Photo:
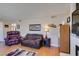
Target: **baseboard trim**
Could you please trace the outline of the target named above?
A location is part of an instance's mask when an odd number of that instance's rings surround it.
[[[0,43],[5,43],[5,41],[0,41]]]
[[[70,54],[60,52],[60,56],[70,56]]]
[[[60,47],[58,45],[52,44],[50,45],[54,47]]]

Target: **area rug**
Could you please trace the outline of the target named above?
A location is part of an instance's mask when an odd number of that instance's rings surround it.
[[[6,56],[36,56],[37,54],[37,52],[33,51],[27,51],[23,49],[17,48],[19,49],[15,49],[6,54]]]

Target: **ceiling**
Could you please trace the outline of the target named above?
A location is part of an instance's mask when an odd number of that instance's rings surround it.
[[[21,20],[34,19],[47,17],[51,17],[52,15],[52,17],[58,15],[67,13],[71,12],[70,11],[69,7],[70,9],[70,4],[66,3],[0,3],[0,20]]]

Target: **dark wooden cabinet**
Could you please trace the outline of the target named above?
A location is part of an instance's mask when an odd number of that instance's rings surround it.
[[[69,31],[70,33],[70,28],[68,24],[64,24],[66,25],[60,25],[60,52],[70,53],[70,34]]]

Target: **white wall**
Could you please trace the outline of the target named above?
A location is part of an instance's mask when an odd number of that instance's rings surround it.
[[[4,23],[0,22],[0,42],[4,41],[3,29],[3,24]]]
[[[5,20],[4,24],[12,25],[10,24],[15,23],[20,24],[21,28],[18,30],[20,31],[22,36],[24,36],[28,33],[34,33],[43,34],[45,37],[45,33],[46,34],[44,30],[44,26],[47,24],[54,24],[58,26],[60,24],[64,21],[65,22],[67,22],[67,17],[70,15],[66,14],[61,15],[57,16],[54,18],[49,18],[51,17],[37,19],[32,19],[28,20],[30,19],[24,20],[21,21],[23,22],[12,22],[14,21],[10,22],[12,21],[8,22],[10,21],[6,22]],[[59,34],[60,36],[59,32],[60,32],[59,28],[50,28],[48,33],[48,37],[51,38],[51,45],[57,47],[59,47]],[[29,31],[29,24],[41,24],[41,31]],[[10,28],[8,29],[4,29],[5,33],[4,34],[6,37],[6,33],[9,29],[10,30]]]
[[[64,20],[66,23],[67,19],[67,17],[70,15],[60,15],[62,16],[58,16],[55,18],[50,19],[52,18],[44,18],[38,19],[24,20],[23,22],[23,19],[21,23],[17,22],[15,23],[19,23],[21,26],[20,30],[18,31],[20,31],[22,36],[24,36],[28,33],[37,33],[45,35],[45,33],[44,28],[45,24],[56,24],[57,26],[63,22]],[[57,47],[59,46],[59,41],[58,43],[59,39],[58,41],[59,37],[60,33],[59,35],[59,29],[57,28],[50,28],[48,33],[48,37],[51,38],[51,45]],[[29,31],[29,24],[41,24],[41,31]]]
[[[70,35],[71,33],[70,38],[70,55],[75,55],[75,44],[76,42],[74,38],[75,38],[72,33],[72,14],[74,10],[75,12],[76,8],[76,4],[74,3],[73,2],[70,6],[70,17],[71,21],[70,26],[71,24],[70,30],[71,28]]]
[[[15,22],[13,21],[6,20],[2,21],[3,23],[4,26],[5,24],[8,25],[10,26],[7,28],[6,29],[3,25],[3,31],[4,37],[5,39],[7,35],[6,35],[8,30],[9,32],[11,29],[11,24]]]
[[[45,35],[45,33],[44,28],[45,24],[54,24],[58,26],[60,24],[64,21],[65,22],[67,22],[67,17],[69,17],[69,14],[64,13],[66,14],[63,13],[59,14],[53,18],[49,17],[50,16],[46,17],[41,17],[43,18],[38,17],[31,19],[26,19],[21,21],[23,22],[16,21],[18,20],[14,21],[7,21],[9,20],[3,21],[5,25],[6,24],[11,25],[12,23],[16,23],[21,25],[21,28],[18,30],[20,31],[22,36],[24,36],[28,33],[37,33]],[[59,47],[59,38],[60,32],[59,34],[60,30],[57,28],[50,28],[48,35],[49,38],[51,38],[51,45],[57,47]],[[41,24],[41,31],[29,31],[29,24]],[[9,29],[5,29],[4,27],[4,35],[6,38],[6,32],[10,30],[10,26]]]
[[[14,21],[4,21],[3,20],[4,24],[12,25],[10,24],[15,23],[20,24],[21,28],[18,30],[20,31],[22,36],[24,36],[28,33],[34,33],[43,34],[45,37],[45,33],[46,34],[44,30],[44,26],[47,24],[54,24],[58,26],[60,24],[64,21],[65,22],[67,22],[67,17],[69,17],[69,14],[59,14],[61,15],[57,15],[57,16],[53,18],[49,17],[45,17],[44,19],[44,17],[42,18],[30,19],[22,20],[22,22],[16,21],[18,20]],[[60,43],[59,45],[59,41],[60,35],[59,37],[60,33],[58,32],[60,32],[59,28],[50,28],[48,33],[48,37],[51,38],[51,46],[59,47]],[[41,31],[29,31],[29,24],[41,24]],[[6,38],[6,32],[10,30],[10,26],[9,29],[5,29],[4,27],[4,35]]]

